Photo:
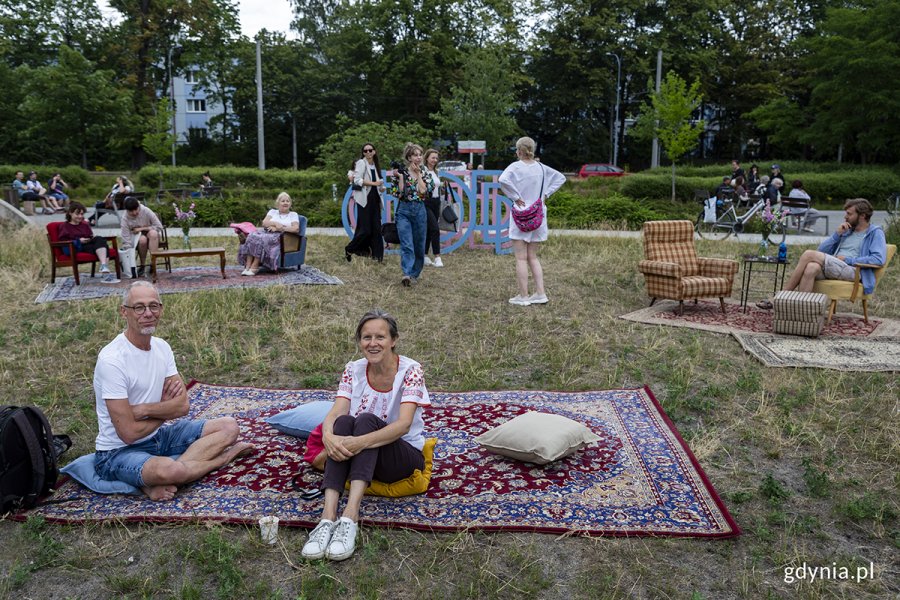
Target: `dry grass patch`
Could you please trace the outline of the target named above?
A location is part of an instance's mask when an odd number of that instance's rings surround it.
[[[65,526],[1,522],[0,597],[328,598],[333,596],[384,598],[632,598],[889,597],[900,592],[894,570],[900,540],[898,403],[900,383],[896,374],[764,368],[728,336],[687,329],[645,326],[616,318],[648,303],[636,264],[643,254],[639,239],[553,237],[541,250],[551,304],[524,308],[506,303],[515,292],[512,257],[467,248],[445,256],[445,269],[427,268],[418,287],[401,288],[398,256],[389,256],[383,265],[360,259],[345,263],[341,238],[312,237],[307,262],[345,281],[345,286],[297,286],[166,295],[161,334],[172,344],[182,375],[213,383],[293,388],[335,388],[344,364],[358,355],[351,339],[358,317],[376,305],[397,315],[401,329],[400,351],[424,363],[429,387],[436,390],[545,389],[572,391],[649,385],[703,464],[705,470],[746,533],[736,540],[644,539],[593,539],[521,534],[438,534],[364,528],[360,556],[341,564],[300,562],[305,530],[284,529],[279,549],[264,548],[253,528],[191,524],[176,526]],[[37,404],[47,412],[56,429],[74,436],[76,446],[68,458],[92,451],[96,427],[91,380],[97,351],[122,329],[114,299],[36,305],[32,302],[49,279],[44,232],[20,229],[0,234],[0,369],[3,403]],[[822,582],[787,585],[783,580],[784,566],[859,565],[874,560],[880,574],[869,583]],[[899,267],[883,278],[872,313],[900,319]],[[733,257],[753,249],[728,243],[700,242],[700,255]],[[228,249],[229,263],[236,257],[235,238],[209,240]]]

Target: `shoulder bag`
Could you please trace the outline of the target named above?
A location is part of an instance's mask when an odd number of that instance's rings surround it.
[[[442,187],[440,207],[438,214],[438,224],[439,230],[459,233],[460,206],[449,188],[449,184],[445,182]]]
[[[511,211],[512,217],[517,227],[523,232],[530,232],[536,230],[542,225],[544,216],[543,211],[544,206],[543,201],[544,173],[543,165],[541,165],[542,175],[540,194],[538,200],[531,205],[521,210],[516,208],[514,203]]]

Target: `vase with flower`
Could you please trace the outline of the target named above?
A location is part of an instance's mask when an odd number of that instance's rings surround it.
[[[192,203],[187,211],[182,211],[176,203],[172,203],[175,211],[177,225],[181,228],[183,235],[183,247],[186,249],[191,249],[190,232],[193,223],[197,216],[194,210],[196,205]]]
[[[771,244],[770,237],[774,234],[780,234],[783,230],[783,214],[781,210],[780,205],[773,209],[769,200],[766,200],[764,209],[759,213],[759,217],[761,224],[761,233],[762,237],[759,247],[759,256],[767,256],[769,248]]]

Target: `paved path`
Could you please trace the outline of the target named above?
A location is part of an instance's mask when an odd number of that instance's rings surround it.
[[[551,229],[549,234],[559,236],[634,238],[640,238],[641,231],[599,230],[582,230]],[[191,231],[191,237],[227,236],[233,234],[233,230],[227,227],[219,228],[209,228],[193,227]],[[787,236],[787,245],[819,244],[826,236],[810,234],[798,235],[792,234]],[[110,216],[105,216],[101,221],[102,227],[93,228],[97,235],[111,236],[119,234],[119,228]],[[308,235],[315,236],[319,235],[324,236],[346,237],[344,230],[338,227],[333,228],[307,227]],[[64,221],[64,212],[51,215],[37,214],[29,218],[34,225],[43,228],[50,221]],[[844,211],[819,211],[829,217],[829,227],[833,230],[843,219]],[[732,236],[727,240],[749,243],[759,242],[759,234],[746,233]],[[873,216],[873,223],[884,226],[888,217],[886,211],[876,211]],[[179,239],[182,235],[180,228],[171,227],[166,230],[170,238]]]

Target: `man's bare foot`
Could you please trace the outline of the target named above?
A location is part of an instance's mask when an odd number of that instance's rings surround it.
[[[157,485],[155,486],[146,486],[140,489],[152,500],[155,501],[168,501],[173,499],[178,488],[174,485]]]
[[[223,455],[226,459],[226,465],[237,458],[254,453],[256,449],[252,444],[245,442],[241,442],[235,444],[228,448],[223,452]]]

